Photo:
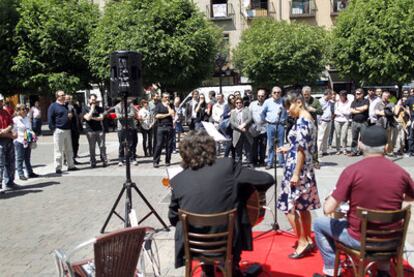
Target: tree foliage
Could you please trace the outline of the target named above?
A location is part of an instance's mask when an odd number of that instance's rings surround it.
[[[17,11],[18,0],[0,0],[0,93],[8,95],[16,88],[16,82],[15,74],[11,71],[12,63],[12,57],[16,55],[17,49],[17,45],[13,42],[14,32],[15,27],[19,19],[19,15]]]
[[[316,81],[324,69],[325,61],[325,52],[326,48],[325,41],[326,33],[322,28],[294,23],[279,22],[272,19],[262,19],[260,20],[255,20],[250,28],[245,31],[242,35],[241,41],[234,51],[234,59],[236,66],[258,86],[291,85],[309,84]]]
[[[91,80],[91,75],[89,70],[86,50],[91,33],[99,19],[99,12],[97,7],[86,0],[21,0],[19,11],[21,17],[16,27],[16,42],[19,46],[17,55],[14,59],[15,65],[13,69],[18,75],[22,86],[33,92],[43,93],[52,92],[58,89],[64,89],[68,92],[87,87]]]
[[[143,56],[142,64],[144,85],[155,83],[160,83],[163,89],[181,91],[193,88],[197,86],[213,72],[214,60],[220,38],[220,33],[195,7],[189,0],[156,0],[152,1],[144,0],[132,0],[128,1],[111,2],[106,6],[104,15],[97,28],[89,44],[90,64],[96,77],[103,81],[109,79],[109,54],[117,50],[131,50],[140,52]]]
[[[334,64],[340,71],[357,81],[375,84],[400,84],[411,81],[414,77],[414,6],[412,0],[352,0],[346,10],[339,15],[336,26],[333,32],[333,51],[332,56]]]

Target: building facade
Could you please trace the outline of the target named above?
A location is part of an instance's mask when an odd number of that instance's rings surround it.
[[[225,85],[237,84],[244,81],[240,79],[239,73],[235,71],[231,63],[231,57],[232,51],[238,44],[241,38],[243,31],[247,29],[255,19],[260,18],[267,17],[282,21],[291,22],[298,22],[322,27],[329,29],[333,27],[339,13],[347,7],[349,0],[191,0],[205,16],[223,30],[223,39],[228,50],[228,62],[215,73],[212,79],[206,81],[204,84],[209,86],[216,85],[221,82]],[[333,76],[338,76],[327,72],[331,87],[334,88],[334,83],[342,83],[348,87],[349,81],[343,81],[336,77],[337,80],[333,80]],[[98,5],[102,10],[107,0],[90,0]]]
[[[192,0],[206,16],[210,20],[223,29],[223,33],[224,39],[228,41],[231,49],[237,46],[242,33],[251,23],[254,19],[262,17],[268,17],[289,22],[300,22],[318,26],[322,26],[329,29],[335,24],[336,18],[340,11],[346,8],[349,0],[266,0]]]

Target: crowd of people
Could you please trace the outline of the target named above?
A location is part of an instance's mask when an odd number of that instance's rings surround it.
[[[297,238],[297,243],[289,258],[294,259],[305,258],[314,248],[319,247],[324,262],[323,275],[318,274],[314,276],[332,276],[335,252],[333,240],[338,240],[352,247],[359,247],[360,229],[356,213],[357,207],[388,210],[400,209],[403,201],[414,199],[414,183],[409,174],[383,155],[414,155],[414,90],[402,92],[400,99],[388,91],[379,89],[368,89],[366,96],[363,88],[357,88],[353,95],[341,90],[339,94],[327,88],[320,99],[314,98],[309,86],[284,93],[280,87],[274,86],[268,98],[265,89],[257,89],[256,100],[250,91],[243,96],[238,91],[226,97],[222,94],[210,91],[207,102],[206,96],[194,90],[190,101],[182,105],[178,96],[171,100],[169,93],[151,93],[151,99],[143,99],[138,102],[131,98],[126,103],[120,102],[113,107],[117,122],[117,131],[119,142],[118,165],[123,166],[127,158],[126,147],[131,164],[137,165],[138,132],[142,133],[143,140],[142,145],[145,157],[152,157],[154,167],[159,167],[163,148],[165,148],[165,165],[170,166],[172,153],[179,151],[182,161],[183,171],[170,180],[172,193],[169,216],[172,225],[176,226],[176,267],[183,265],[183,244],[178,209],[199,213],[216,213],[238,208],[238,216],[234,247],[234,276],[242,275],[238,266],[241,251],[252,249],[251,225],[245,219],[245,212],[239,191],[247,184],[255,185],[258,190],[266,191],[275,181],[269,173],[254,170],[253,167],[264,166],[267,170],[277,165],[284,168],[277,208],[285,214]],[[55,93],[56,99],[48,108],[48,126],[53,132],[55,172],[60,175],[65,162],[69,171],[76,170],[80,134],[85,132],[89,145],[91,168],[97,167],[96,144],[100,152],[100,161],[103,167],[109,166],[106,150],[104,120],[108,113],[100,106],[96,95],[90,94],[88,104],[81,108],[71,96],[60,90]],[[0,180],[3,185],[1,192],[18,187],[14,182],[15,166],[20,180],[38,177],[33,171],[30,161],[31,151],[36,145],[37,136],[41,134],[41,112],[38,102],[29,109],[20,103],[13,109],[4,103],[4,98],[0,94]],[[353,156],[364,154],[364,159],[346,168],[342,173],[333,192],[322,205],[316,184],[315,169],[319,168],[319,158],[332,153],[328,152],[330,144],[334,154]],[[331,214],[342,202],[349,202],[348,219],[317,218],[313,225],[316,243],[311,238],[312,220],[310,211],[323,207],[325,214]],[[228,139],[223,143],[216,142],[205,132],[203,122],[210,122]],[[379,276],[389,276],[389,262],[379,265]],[[206,276],[214,275],[213,268],[203,267]],[[191,131],[184,136],[184,123]],[[352,136],[349,149],[348,132],[349,128]]]
[[[288,257],[292,259],[306,258],[318,247],[323,260],[322,274],[316,272],[313,277],[327,277],[334,276],[335,255],[335,240],[357,250],[361,247],[361,220],[358,216],[358,208],[377,210],[394,211],[402,208],[403,201],[412,201],[414,197],[414,183],[409,173],[384,155],[392,153],[390,132],[391,124],[379,122],[391,119],[381,107],[374,106],[373,110],[376,121],[368,122],[370,102],[364,98],[362,88],[356,91],[355,100],[348,104],[347,117],[335,121],[333,115],[344,116],[346,109],[341,105],[348,101],[345,93],[340,93],[340,104],[334,103],[331,91],[326,91],[319,104],[313,104],[318,100],[312,99],[313,108],[309,110],[309,88],[305,87],[302,92],[290,91],[281,101],[279,87],[274,87],[270,101],[283,106],[273,105],[262,101],[263,109],[259,114],[261,123],[268,123],[267,133],[278,135],[274,127],[284,118],[291,120],[291,125],[287,127],[287,144],[278,147],[276,151],[284,165],[284,171],[276,207],[286,215],[297,239],[293,252]],[[179,146],[184,170],[170,180],[172,192],[171,202],[169,208],[169,218],[172,225],[176,226],[175,243],[175,267],[182,266],[184,257],[182,228],[178,214],[179,209],[194,213],[211,214],[237,209],[236,231],[233,243],[233,276],[245,276],[239,267],[241,250],[251,250],[251,225],[246,220],[246,203],[242,195],[246,184],[255,185],[257,190],[266,191],[274,181],[270,174],[242,166],[237,151],[234,159],[216,157],[217,149],[215,141],[201,128],[187,135]],[[349,155],[364,153],[363,159],[347,167],[341,174],[334,189],[323,204],[323,210],[327,217],[319,217],[314,220],[315,243],[311,235],[312,225],[311,211],[322,207],[316,183],[314,158],[319,149],[327,150],[326,146],[331,122],[335,122],[338,131],[348,124],[350,117],[353,136],[356,141]],[[242,109],[243,99],[235,97],[235,108],[230,113],[233,138],[231,145],[236,148],[238,142],[243,134],[237,134],[236,141],[234,137],[235,131],[247,133],[247,121],[252,120],[247,108]],[[390,277],[390,261],[384,260],[377,265],[376,277]],[[342,219],[336,219],[331,215],[345,203],[349,206],[346,217]],[[383,92],[377,101],[386,107],[391,107],[388,92]],[[203,276],[215,276],[214,269],[210,266],[203,266]],[[375,228],[381,230],[398,227],[377,224]],[[311,116],[322,109],[318,122]],[[398,115],[398,108],[392,107],[393,114]],[[218,231],[213,229],[204,229],[208,233]],[[274,113],[266,117],[268,108]],[[337,135],[337,142],[341,141],[341,135]],[[341,149],[339,144],[337,153],[342,154]],[[198,103],[192,103],[193,107],[198,107]]]
[[[20,188],[15,182],[15,175],[16,167],[20,180],[24,181],[30,178],[35,178],[40,176],[33,172],[31,161],[31,150],[36,147],[37,136],[40,134],[37,123],[38,115],[37,111],[38,107],[38,103],[30,110],[23,104],[16,105],[15,109],[11,107],[10,103],[0,94],[0,193],[4,193],[5,191]],[[27,171],[25,173],[24,166]]]
[[[223,153],[224,157],[230,157],[237,162],[246,162],[249,167],[263,166],[267,169],[277,166],[283,168],[285,164],[285,155],[275,150],[283,146],[287,140],[289,131],[294,125],[295,119],[287,114],[282,88],[274,86],[268,98],[266,90],[258,88],[255,99],[251,91],[246,91],[244,97],[238,90],[228,96],[210,91],[207,97],[195,89],[191,94],[191,99],[182,106],[180,96],[170,100],[170,94],[152,92],[150,99],[128,99],[128,120],[125,120],[124,104],[120,102],[112,108],[116,118],[116,125],[119,141],[118,166],[125,164],[125,138],[127,138],[131,164],[137,165],[138,132],[142,132],[142,146],[145,157],[153,157],[153,167],[159,167],[163,148],[165,148],[165,166],[171,165],[171,154],[177,152],[177,147],[184,133],[184,125],[188,125],[190,130],[204,129],[203,122],[211,122],[229,141],[217,144],[217,155]],[[314,168],[318,169],[320,157],[331,154],[356,156],[361,154],[357,146],[362,131],[368,126],[375,125],[382,126],[387,132],[387,155],[414,155],[414,135],[411,118],[414,114],[414,90],[403,90],[400,99],[386,90],[376,89],[368,89],[366,95],[364,89],[358,88],[353,95],[344,91],[336,92],[327,88],[320,99],[313,98],[310,86],[304,86],[301,91],[304,101],[304,107],[315,122],[315,131],[312,154]],[[85,133],[88,139],[90,156],[90,165],[93,169],[97,164],[95,153],[97,144],[100,151],[100,161],[104,167],[108,165],[105,143],[105,133],[104,122],[108,112],[98,103],[96,95],[91,94],[88,99],[88,103],[82,107],[70,96],[59,90],[56,94],[56,101],[48,107],[48,124],[53,133],[55,147],[54,160],[56,173],[62,173],[62,164],[66,163],[69,170],[76,170],[80,134]],[[5,154],[9,148],[22,155],[11,155],[16,157],[19,176],[22,180],[33,176],[30,165],[30,154],[19,149],[6,146]],[[38,100],[23,117],[28,117],[30,124],[26,128],[37,135],[41,134],[41,113]],[[13,116],[16,111],[7,104],[3,109]],[[22,159],[26,163],[27,177],[22,172]],[[5,162],[3,169],[15,162]],[[8,180],[8,169],[3,177]],[[23,141],[20,137],[14,144]],[[328,152],[329,147],[335,151]],[[347,137],[350,129],[351,136]],[[128,130],[124,127],[128,124]]]
[[[414,154],[414,133],[411,125],[414,105],[414,90],[404,90],[399,99],[389,91],[380,89],[368,89],[366,94],[363,88],[357,89],[354,94],[349,94],[344,89],[338,93],[327,88],[320,99],[313,98],[310,86],[304,86],[301,92],[304,98],[304,106],[314,120],[316,128],[313,156],[314,167],[319,168],[319,158],[331,154],[327,151],[331,146],[336,155],[358,156],[362,154],[357,147],[361,132],[368,126],[378,125],[387,130],[387,155],[391,156],[402,155],[410,156]],[[274,86],[268,99],[265,90],[259,89],[254,100],[251,94],[241,97],[239,92],[229,95],[226,102],[223,95],[209,92],[209,103],[205,102],[205,96],[196,91],[192,91],[192,99],[185,106],[185,120],[191,130],[203,129],[203,121],[212,122],[220,132],[228,138],[229,142],[224,145],[224,157],[231,157],[237,161],[246,160],[249,167],[264,166],[269,169],[275,166],[284,167],[285,162],[284,157],[281,153],[276,154],[275,149],[282,146],[286,141],[288,132],[293,125],[294,119],[288,115],[284,104],[285,100],[280,87]],[[350,130],[351,137],[347,136]]]

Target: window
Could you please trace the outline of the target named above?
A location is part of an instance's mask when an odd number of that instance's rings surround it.
[[[213,18],[222,17],[227,17],[228,15],[228,11],[227,0],[212,0],[211,2],[212,16]]]
[[[260,0],[251,0],[251,9],[263,9],[267,10],[268,8],[268,1]]]
[[[230,38],[228,33],[223,33],[223,46],[225,50],[226,48],[227,53],[227,57],[230,58]]]
[[[292,0],[291,5],[291,17],[306,17],[315,16],[316,7],[315,4],[314,0]]]
[[[343,10],[347,7],[348,3],[348,0],[333,0],[333,12],[339,12]]]

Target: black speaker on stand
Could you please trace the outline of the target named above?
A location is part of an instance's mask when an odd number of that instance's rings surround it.
[[[142,57],[140,53],[129,51],[116,51],[111,54],[110,59],[110,91],[111,97],[122,97],[124,113],[124,119],[119,119],[125,121],[124,128],[125,133],[128,134],[129,129],[128,120],[128,97],[137,97],[142,95],[142,80],[141,65]],[[131,181],[130,155],[128,147],[128,135],[125,135],[125,139],[123,143],[124,151],[126,158],[126,180],[102,228],[100,233],[104,233],[107,226],[113,214],[114,214],[123,221],[125,227],[130,227],[131,224],[129,216],[132,209],[132,189],[134,189],[150,210],[137,224],[141,223],[153,213],[166,230],[169,230],[169,228],[139,189],[136,184]],[[115,211],[120,200],[124,193],[126,193],[125,206],[125,216],[123,217]]]
[[[142,72],[141,68],[142,60],[142,56],[140,53],[131,51],[116,51],[111,54],[110,59],[110,94],[112,98],[118,97],[122,97],[126,95],[128,97],[137,97],[142,95]]]

